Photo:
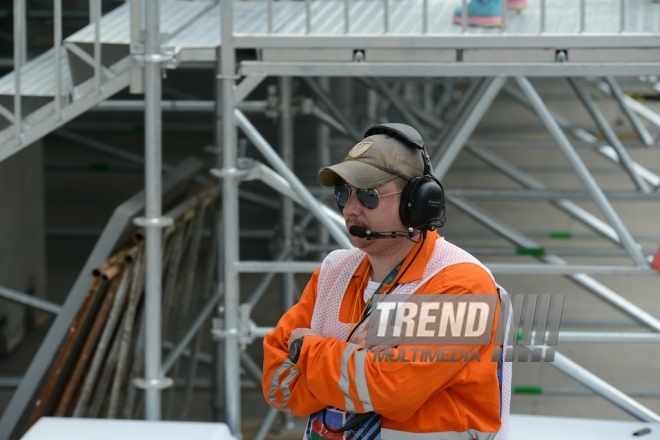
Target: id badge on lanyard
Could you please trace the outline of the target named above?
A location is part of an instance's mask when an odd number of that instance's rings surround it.
[[[335,408],[327,408],[311,415],[310,414],[305,432],[304,440],[380,440],[381,424],[381,418],[379,414],[375,413],[359,414],[351,413]],[[338,432],[341,428],[346,426],[357,418],[361,419],[357,426],[342,432]]]
[[[381,416],[373,412],[362,414],[350,413],[337,408],[330,407],[310,415],[305,432],[304,440],[381,440]],[[371,298],[380,292],[383,286],[392,282],[396,276],[402,264],[401,261],[385,278],[373,294]],[[372,305],[371,299],[366,306],[365,312],[368,317],[370,310]]]

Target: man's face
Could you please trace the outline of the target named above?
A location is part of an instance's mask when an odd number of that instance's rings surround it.
[[[377,208],[373,209],[368,209],[361,205],[357,198],[353,189],[350,197],[343,210],[343,213],[347,229],[354,225],[364,227],[371,231],[377,232],[404,231],[407,229],[402,223],[399,217],[399,212],[400,194],[395,194],[388,196],[379,198],[379,202]],[[349,234],[349,238],[352,244],[370,254],[375,253],[383,252],[398,244],[399,239],[386,239],[372,240],[368,241],[364,238],[355,237]],[[399,191],[395,182],[392,181],[375,188],[380,195],[395,193]]]

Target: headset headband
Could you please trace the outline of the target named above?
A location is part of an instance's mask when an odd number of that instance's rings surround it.
[[[432,177],[431,170],[430,158],[425,148],[423,140],[419,132],[413,128],[407,125],[398,123],[389,123],[387,124],[380,124],[369,128],[365,133],[364,137],[381,134],[388,135],[395,138],[403,143],[419,150],[422,156],[424,167],[423,175],[425,176]]]

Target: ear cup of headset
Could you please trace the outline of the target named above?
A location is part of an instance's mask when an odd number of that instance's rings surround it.
[[[401,196],[399,208],[399,214],[401,222],[407,227],[415,227],[411,224],[410,215],[410,210],[413,205],[412,199],[413,201],[412,193],[414,193],[416,187],[419,181],[423,179],[422,177],[417,177],[407,182],[402,191]]]
[[[418,228],[423,226],[427,229],[433,229],[440,227],[444,224],[444,209],[445,205],[444,192],[442,187],[437,180],[431,177],[425,176],[423,177],[417,177],[408,182],[402,191],[399,212],[402,223],[407,227]]]

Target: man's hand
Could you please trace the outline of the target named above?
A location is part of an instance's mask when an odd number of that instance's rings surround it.
[[[385,342],[377,345],[367,345],[367,338],[368,328],[365,328],[354,336],[350,342],[363,346],[372,352],[382,352],[387,351],[398,347],[402,341],[402,337],[392,337]]]
[[[312,335],[317,336],[321,336],[316,332],[309,328],[297,328],[293,330],[292,331],[287,342],[289,349],[291,344],[291,343],[297,339],[303,336]]]

